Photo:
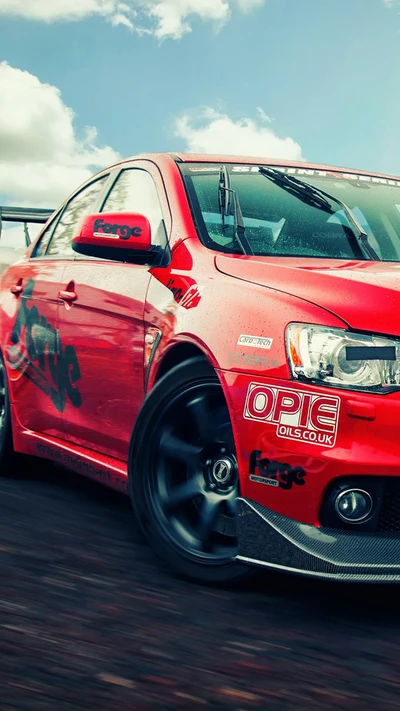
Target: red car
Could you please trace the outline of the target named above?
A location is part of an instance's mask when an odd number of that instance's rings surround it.
[[[153,549],[175,573],[206,583],[230,583],[248,574],[250,564],[326,578],[391,582],[400,580],[400,320],[400,179],[358,171],[265,159],[151,153],[126,160],[98,174],[77,190],[52,216],[25,256],[3,273],[0,290],[0,450],[2,471],[19,452],[49,459],[129,494],[139,523]]]

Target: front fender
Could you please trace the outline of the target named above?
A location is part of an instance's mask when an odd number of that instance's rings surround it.
[[[289,379],[290,375],[287,359],[285,341],[285,328],[291,322],[313,323],[342,329],[347,325],[331,313],[300,298],[224,275],[211,268],[198,273],[194,270],[185,272],[169,269],[158,269],[150,281],[145,310],[145,324],[147,332],[158,334],[156,352],[151,354],[149,384],[163,360],[172,348],[181,348],[184,343],[196,348],[206,356],[214,368],[234,372],[267,375],[274,378]]]

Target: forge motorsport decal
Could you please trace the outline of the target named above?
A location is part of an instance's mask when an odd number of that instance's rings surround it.
[[[130,237],[140,237],[142,233],[142,228],[137,226],[131,227],[128,225],[106,223],[104,219],[97,219],[94,224],[94,236],[104,237],[105,234],[109,236],[111,235],[115,238],[126,240],[130,239]]]
[[[17,370],[50,397],[54,405],[59,412],[63,412],[68,398],[74,407],[79,408],[83,402],[79,391],[75,384],[79,381],[81,376],[79,364],[76,352],[72,345],[67,345],[63,347],[58,330],[53,328],[39,312],[37,305],[28,306],[34,290],[34,280],[30,279],[27,283],[22,294],[19,308],[10,338],[12,345],[8,346],[7,359],[10,367]]]
[[[267,459],[262,457],[262,452],[258,450],[253,450],[250,455],[249,468],[250,480],[254,482],[281,488],[285,490],[290,490],[294,484],[298,486],[304,486],[306,473],[302,467],[298,466],[292,468],[290,465]]]
[[[335,445],[337,433],[340,404],[339,398],[334,396],[316,395],[306,392],[287,388],[275,387],[253,382],[249,385],[243,415],[245,419],[267,423],[275,426],[277,437],[305,442],[316,445],[320,445],[331,448]]]

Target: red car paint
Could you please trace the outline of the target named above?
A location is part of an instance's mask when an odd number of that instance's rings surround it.
[[[296,322],[400,336],[400,284],[400,264],[327,259],[280,257],[251,257],[216,253],[206,248],[198,238],[181,175],[172,155],[154,154],[123,162],[122,167],[135,166],[148,171],[156,182],[173,259],[166,268],[83,259],[29,259],[36,245],[32,245],[23,259],[7,269],[2,278],[0,296],[0,344],[3,355],[10,346],[21,303],[17,288],[33,280],[34,287],[20,331],[15,337],[22,359],[29,350],[34,357],[37,315],[60,340],[61,347],[72,356],[68,371],[50,378],[58,363],[45,363],[46,381],[35,383],[20,370],[7,367],[11,396],[14,445],[16,450],[57,461],[81,473],[126,492],[128,444],[144,398],[156,382],[160,369],[175,351],[178,361],[188,343],[202,352],[217,371],[230,409],[239,466],[241,495],[297,521],[319,527],[321,502],[328,483],[343,475],[400,475],[398,432],[400,417],[400,392],[381,396],[295,382],[291,379],[284,339],[286,325]],[[251,452],[258,452],[256,459],[283,462],[297,472],[289,487],[261,486],[251,477]],[[269,350],[249,347],[237,355],[237,342],[240,334],[254,334],[274,340]],[[181,156],[181,161],[259,164],[261,159],[220,156]],[[300,407],[299,421],[293,429],[279,430],[282,410],[289,413]],[[357,175],[356,171],[290,162],[291,166]],[[265,411],[254,409],[254,387],[266,398]],[[271,391],[277,400],[273,408],[266,402]],[[269,165],[287,166],[287,161],[268,160]],[[153,354],[152,347],[159,334],[163,335]],[[314,424],[307,429],[308,414]],[[315,443],[309,432],[317,433]]]

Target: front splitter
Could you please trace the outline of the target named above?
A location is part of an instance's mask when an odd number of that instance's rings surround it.
[[[285,517],[251,500],[238,498],[238,549],[237,560],[241,562],[319,578],[354,582],[393,583],[400,582],[400,536],[399,532],[389,533],[360,533],[329,528],[319,528],[301,523]]]

